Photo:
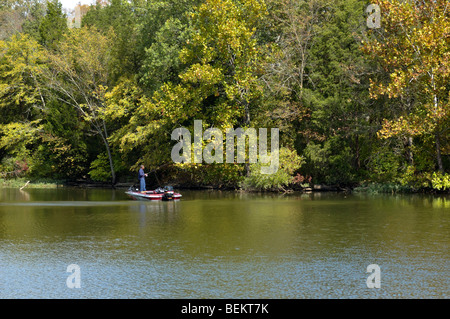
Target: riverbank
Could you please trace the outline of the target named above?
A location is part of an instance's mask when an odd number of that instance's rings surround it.
[[[314,192],[334,192],[378,194],[434,194],[450,194],[450,190],[438,190],[430,188],[414,188],[394,183],[386,184],[373,183],[361,185],[349,186],[323,185],[313,185],[306,187],[301,187],[297,186],[287,187],[285,191],[275,190],[244,189],[237,187],[220,187],[209,185],[186,185],[175,183],[167,183],[177,189],[184,190],[221,190],[236,191],[253,192],[276,193],[282,193],[301,192],[305,193]],[[114,185],[110,183],[100,182],[96,182],[88,180],[66,181],[48,181],[39,180],[35,181],[24,178],[17,178],[15,179],[0,179],[0,188],[55,188],[64,187],[87,188],[104,188],[127,189],[134,184],[131,182],[121,182]],[[150,185],[147,186],[148,189],[156,188],[163,185]]]
[[[24,178],[6,179],[0,179],[0,188],[56,188],[65,187],[88,188],[129,188],[133,183],[117,183],[113,186],[111,183],[97,182],[86,180],[71,181],[45,180],[36,180]]]
[[[63,183],[54,181],[32,181],[28,179],[24,178],[17,178],[15,179],[0,179],[0,187],[5,188],[51,188],[64,187]]]
[[[351,192],[357,193],[380,194],[450,194],[450,189],[446,190],[440,190],[429,187],[425,187],[417,188],[399,184],[391,183],[380,184],[378,183],[370,183],[372,184],[361,185],[353,188]]]

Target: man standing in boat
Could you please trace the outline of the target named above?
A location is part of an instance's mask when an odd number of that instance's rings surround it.
[[[138,174],[138,176],[140,184],[140,192],[142,192],[146,191],[146,187],[145,178],[146,176],[147,178],[148,174],[144,173],[144,165],[141,165]]]

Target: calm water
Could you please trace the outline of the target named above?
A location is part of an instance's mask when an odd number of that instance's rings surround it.
[[[137,202],[128,200],[123,190],[37,189],[26,190],[0,189],[0,298],[290,298],[449,298],[450,197],[412,196],[377,196],[330,194],[265,195],[215,192],[185,191],[180,202]],[[81,288],[68,289],[65,281],[71,273],[65,271],[71,263],[80,266]],[[367,267],[375,263],[381,268],[381,288],[368,288],[366,282],[368,276]]]

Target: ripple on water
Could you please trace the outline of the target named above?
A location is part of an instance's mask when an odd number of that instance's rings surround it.
[[[247,197],[217,198],[210,194],[202,200],[203,193],[195,193],[194,200],[186,200],[179,203],[143,203],[121,200],[86,200],[91,195],[102,197],[104,193],[85,191],[79,200],[59,200],[53,193],[50,201],[30,192],[36,201],[0,202],[0,269],[1,283],[0,298],[291,298],[448,298],[449,274],[449,256],[448,252],[450,217],[441,206],[425,205],[407,197],[400,199],[334,198],[298,199],[251,196]],[[373,263],[381,266],[381,289],[367,289],[367,266]],[[67,268],[71,264],[79,264],[81,272],[81,289],[70,289],[66,286]],[[58,196],[72,198],[78,197],[60,192]]]

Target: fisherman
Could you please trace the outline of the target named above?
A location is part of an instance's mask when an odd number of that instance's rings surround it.
[[[140,192],[142,192],[146,191],[146,187],[145,178],[146,176],[147,178],[148,174],[144,173],[144,165],[141,165],[138,174],[138,176],[140,184]]]

